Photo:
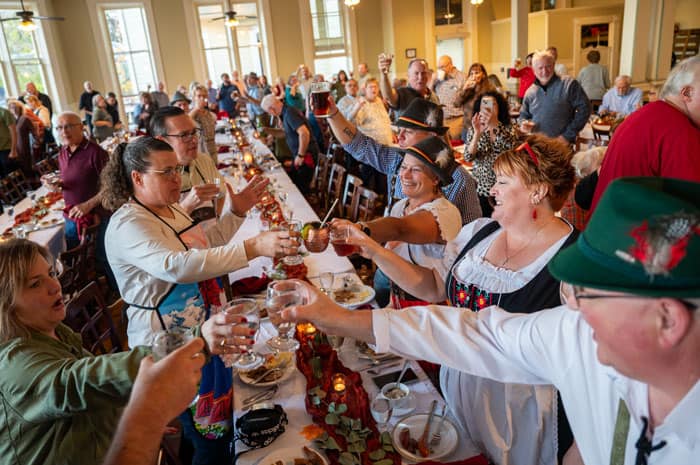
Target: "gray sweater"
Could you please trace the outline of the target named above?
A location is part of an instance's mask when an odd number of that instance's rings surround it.
[[[580,84],[574,79],[570,77],[561,78],[555,74],[545,86],[540,85],[538,79],[527,91],[524,97],[519,120],[532,120],[536,123],[535,130],[553,138],[561,135],[569,141],[574,143],[578,133],[585,125],[591,113],[591,105]]]

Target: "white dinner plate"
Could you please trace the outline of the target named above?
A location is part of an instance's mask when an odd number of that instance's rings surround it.
[[[288,447],[286,448],[276,449],[258,461],[258,465],[275,465],[278,461],[285,465],[294,465],[294,458],[302,458],[307,459],[301,447]],[[316,452],[325,465],[330,464],[324,454],[310,447],[308,448],[315,452]]]
[[[54,217],[49,219],[39,220],[37,224],[38,229],[47,229],[62,225],[65,223],[65,222],[64,218],[60,217],[58,218]]]
[[[253,384],[252,383],[256,378],[250,375],[245,371],[239,371],[238,373],[240,378],[243,383],[257,387],[267,387],[282,383],[288,379],[296,369],[295,361],[294,359],[295,357],[293,353],[281,353],[284,354],[289,354],[290,360],[287,361],[288,364],[280,377],[274,380],[268,381],[263,381]]]
[[[453,423],[447,417],[442,424],[440,432],[441,436],[441,441],[431,452],[427,457],[422,457],[416,450],[415,454],[404,448],[400,442],[400,433],[404,428],[408,428],[410,432],[410,437],[418,441],[423,433],[428,416],[426,412],[405,417],[397,423],[392,432],[392,438],[395,449],[399,452],[401,456],[410,461],[419,462],[439,459],[448,455],[454,451],[458,443],[458,435],[457,430]],[[428,439],[429,442],[434,432],[441,420],[441,416],[435,415],[432,420],[432,424]]]
[[[345,308],[354,309],[362,305],[369,303],[373,301],[376,293],[372,287],[364,285],[359,285],[358,290],[354,291],[354,296],[350,299],[343,302],[339,302],[336,300],[337,303]],[[335,299],[335,292],[341,290],[340,288],[334,290],[334,301]]]

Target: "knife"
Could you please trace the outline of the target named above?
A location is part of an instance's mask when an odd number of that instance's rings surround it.
[[[418,450],[422,457],[428,457],[430,454],[430,450],[428,441],[431,423],[437,406],[437,400],[433,400],[431,406],[429,415],[424,428],[423,433],[419,440],[418,445]]]

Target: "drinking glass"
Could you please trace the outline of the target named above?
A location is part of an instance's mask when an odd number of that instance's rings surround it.
[[[214,199],[219,199],[223,197],[224,196],[224,192],[222,192],[221,187],[221,180],[219,177],[215,177],[212,182],[219,190]]]
[[[289,238],[295,241],[297,245],[297,251],[301,245],[301,236],[302,222],[298,220],[288,220],[287,223],[287,227],[289,234]],[[283,262],[288,265],[299,264],[299,253],[282,258]]]
[[[358,251],[356,246],[346,243],[349,236],[349,226],[345,226],[339,228],[333,229],[330,234],[331,242],[338,256],[349,256]]]
[[[243,323],[237,323],[231,326],[244,326],[255,331],[253,339],[257,336],[260,324],[259,312],[259,308],[255,299],[239,298],[231,300],[227,303],[223,311],[226,314],[244,316],[247,322]],[[233,345],[225,345],[236,348],[240,351],[240,356],[229,366],[243,370],[252,370],[262,365],[265,360],[262,356],[254,352],[250,345],[245,344]],[[225,344],[228,341],[224,340]]]
[[[328,341],[332,348],[336,350],[339,354],[344,341],[344,336],[340,336],[328,334],[326,336]]]
[[[310,95],[314,116],[324,118],[328,117],[330,108],[329,105],[329,99],[331,88],[330,82],[322,82],[312,83],[310,87]]]
[[[321,272],[319,275],[319,279],[321,291],[327,295],[331,294],[333,289],[334,279],[335,274],[332,272]]]
[[[175,327],[168,330],[161,330],[156,333],[152,346],[152,352],[153,358],[157,361],[162,359],[182,346],[188,343],[194,337],[191,330],[179,327]]]
[[[14,205],[10,203],[6,203],[2,203],[3,212],[8,215],[9,219],[13,221],[14,215]]]
[[[393,413],[393,409],[389,400],[379,394],[373,400],[370,405],[371,413],[377,423],[377,427],[380,431],[386,429]]]
[[[288,307],[304,304],[304,299],[302,295],[301,288],[298,283],[291,281],[274,281],[268,284],[266,305],[271,322],[275,327],[279,335],[267,341],[267,345],[276,350],[283,351],[293,351],[299,348],[300,343],[294,339],[290,338],[291,334],[295,327],[295,322],[282,322],[279,313],[284,309]]]

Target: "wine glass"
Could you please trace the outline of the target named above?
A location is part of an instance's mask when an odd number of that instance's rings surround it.
[[[15,211],[14,210],[14,205],[10,203],[7,203],[3,202],[2,204],[3,212],[7,214],[10,221],[12,223],[14,216]]]
[[[300,345],[298,341],[290,338],[292,332],[296,325],[291,322],[283,322],[279,314],[282,310],[288,307],[304,304],[304,299],[301,293],[301,289],[299,284],[292,281],[274,281],[268,284],[266,305],[271,322],[275,327],[279,335],[267,341],[267,345],[276,350],[283,351],[293,351],[299,348]]]
[[[286,222],[289,234],[289,238],[295,241],[297,245],[297,251],[301,244],[301,238],[302,222],[298,220],[290,220]],[[290,265],[299,263],[299,254],[297,254],[285,257],[282,259],[285,264]]]
[[[371,413],[377,424],[378,431],[385,430],[393,412],[393,408],[389,400],[380,394],[372,400],[370,407]]]
[[[246,323],[237,323],[232,326],[244,326],[256,332],[253,336],[253,340],[259,331],[260,322],[259,313],[259,308],[255,299],[239,298],[231,300],[227,303],[223,311],[226,314],[233,315],[237,315],[245,317]],[[240,351],[240,355],[230,366],[243,370],[252,370],[264,364],[265,358],[251,350],[251,346],[246,344],[230,345],[226,344],[227,346],[236,348]],[[224,340],[225,344],[228,341]]]

